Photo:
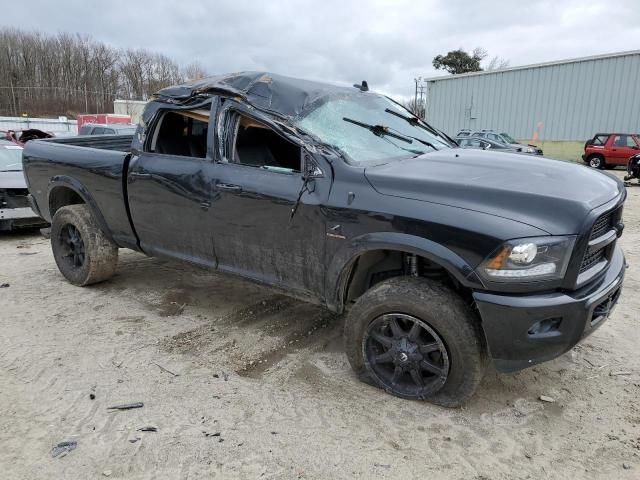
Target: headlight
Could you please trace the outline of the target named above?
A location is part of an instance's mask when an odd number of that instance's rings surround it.
[[[531,147],[523,147],[521,151],[525,153],[536,153],[536,149]]]
[[[484,261],[479,268],[479,273],[486,279],[496,282],[522,282],[560,279],[564,277],[573,248],[575,240],[575,236],[551,236],[520,239],[513,240],[506,242]]]

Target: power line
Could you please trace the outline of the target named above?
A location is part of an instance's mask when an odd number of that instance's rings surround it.
[[[17,90],[59,90],[75,92],[85,93],[85,89],[80,89],[64,87],[46,86],[0,86],[0,89]],[[99,91],[86,90],[86,93],[100,94],[103,95],[108,94],[113,96],[117,96],[117,92],[110,92],[105,90]]]

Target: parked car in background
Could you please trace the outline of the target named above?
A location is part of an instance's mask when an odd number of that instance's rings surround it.
[[[30,208],[28,200],[28,191],[22,168],[22,147],[8,140],[0,140],[0,231],[8,231],[20,227],[40,227],[48,225]]]
[[[115,124],[131,124],[131,118],[129,115],[113,114],[81,114],[76,117],[77,126],[79,135],[82,127],[87,124],[102,124],[111,126]]]
[[[86,135],[112,135],[116,134],[123,135],[132,135],[135,133],[137,126],[133,124],[93,124],[89,123],[82,126],[79,131],[79,135],[83,136]]]
[[[455,140],[461,148],[467,148],[476,149],[497,151],[515,153],[521,153],[519,150],[508,145],[484,138],[472,137],[456,137]]]
[[[0,135],[5,139],[14,143],[18,145],[23,146],[27,142],[31,140],[38,139],[52,138],[55,136],[53,133],[44,131],[39,129],[25,129],[21,130],[14,130],[0,131]]]
[[[496,131],[487,129],[477,130],[462,129],[455,137],[478,137],[498,142],[511,147],[522,153],[541,155],[543,155],[543,151],[534,145],[525,145],[518,142],[505,132],[500,133]]]
[[[603,169],[604,168],[613,168],[616,166],[627,166],[630,158],[638,153],[640,149],[640,136],[635,134],[621,133],[597,133],[594,137],[586,142],[584,148],[583,161],[593,168]]]

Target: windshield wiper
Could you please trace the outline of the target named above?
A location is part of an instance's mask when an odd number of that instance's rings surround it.
[[[390,131],[389,127],[381,125],[372,125],[355,120],[346,117],[342,117],[344,121],[357,125],[370,131],[375,135],[379,137],[384,137],[386,136],[398,139],[407,143],[413,143],[412,139],[406,136],[397,134]]]
[[[440,150],[437,148],[431,143],[425,140],[421,139],[417,137],[411,136],[409,136],[407,137],[415,140],[431,148],[436,151]]]
[[[388,108],[384,111],[398,117],[406,121],[413,126],[417,126],[423,129],[428,131],[434,135],[440,137],[442,137],[441,133],[429,125],[422,121],[419,117],[415,116],[406,116]]]

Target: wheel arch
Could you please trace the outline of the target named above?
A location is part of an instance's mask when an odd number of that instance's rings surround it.
[[[360,260],[376,252],[397,252],[403,254],[412,254],[425,259],[436,266],[440,267],[461,285],[468,288],[483,287],[482,282],[468,263],[453,251],[442,245],[424,238],[408,234],[392,232],[380,232],[367,234],[351,239],[350,244],[344,247],[333,257],[328,270],[326,280],[326,304],[330,310],[340,313],[344,310],[353,273]]]
[[[47,206],[51,221],[57,210],[67,205],[80,204],[86,204],[107,238],[113,242],[113,238],[105,220],[98,206],[86,187],[76,179],[68,176],[54,176],[49,183],[47,197]]]

